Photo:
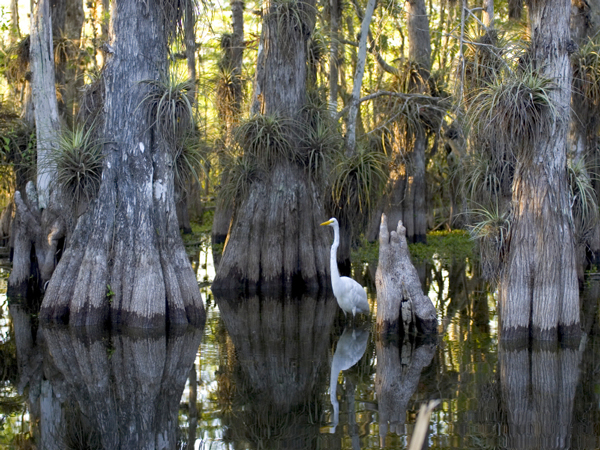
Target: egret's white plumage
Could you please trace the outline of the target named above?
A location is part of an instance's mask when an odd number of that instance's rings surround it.
[[[339,226],[338,221],[334,218],[331,219],[321,224],[321,226],[331,226],[334,231],[334,240],[331,247],[330,266],[331,277],[333,292],[341,309],[346,313],[352,313],[354,318],[357,312],[366,314],[370,312],[370,309],[365,290],[358,282],[348,277],[340,276],[337,264],[337,249],[339,245]]]

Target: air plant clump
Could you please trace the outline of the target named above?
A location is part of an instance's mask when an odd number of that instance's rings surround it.
[[[248,158],[243,155],[231,156],[231,161],[226,166],[228,171],[222,182],[218,193],[219,199],[225,206],[231,206],[237,201],[245,198],[249,193],[251,184],[260,179],[262,174],[255,164]]]
[[[585,44],[581,45],[577,51],[571,56],[573,71],[573,105],[578,117],[577,123],[581,122],[584,126],[591,122],[598,123],[598,115],[600,112],[600,36],[596,35],[594,38],[590,38]]]
[[[584,158],[579,158],[575,160],[572,158],[568,158],[567,165],[567,169],[571,198],[571,207],[575,224],[575,228],[577,237],[580,241],[584,242],[598,224],[599,216],[598,204],[596,195],[592,180],[592,176],[588,170]]]
[[[476,91],[470,101],[471,107],[469,111],[470,118],[476,132],[481,136],[485,135],[491,142],[495,142],[506,149],[526,151],[541,133],[543,133],[548,123],[554,122],[558,116],[552,92],[555,88],[554,81],[539,74],[531,68],[527,67],[513,72],[488,84],[483,88]]]
[[[253,161],[257,168],[268,171],[276,164],[280,162],[297,160],[298,154],[297,142],[298,138],[294,121],[274,115],[262,115],[258,114],[242,121],[235,131],[235,140],[245,157]]]
[[[474,89],[482,88],[487,84],[496,82],[502,75],[502,73],[506,66],[503,56],[509,46],[509,42],[501,42],[496,30],[491,30],[482,35],[472,38],[467,38],[466,43],[466,50],[464,56],[464,64],[459,67],[460,71],[464,70],[464,79],[467,91],[471,92]]]
[[[471,211],[472,219],[474,223],[470,228],[470,232],[472,239],[478,243],[480,257],[482,276],[486,279],[492,281],[498,281],[502,270],[502,256],[505,250],[511,226],[510,211],[501,211],[497,205],[495,208],[485,208],[475,209]]]
[[[93,139],[94,133],[94,127],[86,127],[82,125],[76,125],[73,130],[66,129],[59,134],[58,145],[51,153],[49,157],[56,170],[56,181],[63,193],[76,205],[88,202],[96,196],[100,186],[103,160],[102,148],[101,144]]]
[[[319,179],[325,175],[327,168],[331,166],[331,155],[342,150],[343,138],[338,128],[337,124],[332,118],[325,106],[311,105],[306,107],[303,113],[304,118],[299,147],[299,154],[298,159],[303,164],[310,176],[314,179]]]
[[[151,119],[161,135],[168,143],[175,144],[179,136],[184,135],[190,130],[193,124],[194,112],[190,94],[194,89],[193,81],[188,79],[186,75],[181,74],[176,70],[170,70],[168,74],[158,80],[147,80],[143,81],[150,89],[142,101],[146,108]]]
[[[297,0],[276,0],[271,2],[268,15],[275,20],[278,34],[284,46],[283,50],[287,56],[292,57],[293,53],[286,51],[296,45],[298,38],[313,28],[313,21],[310,17],[314,15],[315,11],[308,11],[304,8],[315,8],[305,2],[301,2]]]
[[[197,132],[191,132],[186,134],[177,147],[174,157],[174,183],[178,190],[182,191],[186,191],[191,184],[195,181],[199,182],[201,174],[207,175],[207,165],[209,150],[204,142],[200,137]]]
[[[349,156],[340,151],[337,155],[337,162],[333,170],[332,192],[334,202],[340,207],[345,204],[357,209],[362,213],[369,209],[372,196],[379,190],[387,178],[388,157],[383,153],[373,150],[366,146],[359,146],[354,154]]]
[[[217,104],[216,105],[219,116],[221,120],[227,123],[232,122],[234,118],[240,114],[240,106],[239,102],[242,92],[242,81],[240,75],[237,71],[224,64],[219,64],[217,74],[215,79]]]

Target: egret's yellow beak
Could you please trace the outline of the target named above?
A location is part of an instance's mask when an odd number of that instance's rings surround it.
[[[329,224],[333,223],[333,220],[331,219],[327,221],[320,224],[320,226],[331,225]]]

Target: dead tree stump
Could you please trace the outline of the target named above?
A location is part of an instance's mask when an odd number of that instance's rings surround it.
[[[377,330],[380,335],[403,334],[415,331],[425,334],[437,333],[437,317],[436,310],[432,302],[423,292],[417,271],[411,261],[406,238],[406,230],[399,220],[396,231],[389,232],[386,214],[382,214],[379,237],[379,260],[376,275],[377,303]]]

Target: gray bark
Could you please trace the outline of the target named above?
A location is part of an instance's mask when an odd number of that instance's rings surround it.
[[[329,286],[329,238],[319,225],[324,215],[316,189],[306,178],[303,169],[285,164],[272,170],[265,181],[259,180],[251,184],[251,192],[235,213],[228,241],[212,286],[213,291],[244,288],[250,291],[267,290],[290,291],[295,283],[310,288]]]
[[[356,67],[354,77],[354,81],[352,93],[349,101],[350,107],[348,112],[348,116],[346,128],[346,136],[347,154],[350,155],[354,154],[356,146],[356,131],[359,102],[366,61],[367,53],[367,45],[369,29],[376,3],[376,0],[369,0],[367,4],[364,16],[361,25],[361,31],[358,50]]]
[[[338,89],[339,67],[339,47],[340,39],[339,32],[341,12],[340,0],[329,0],[330,22],[330,46],[329,69],[329,107],[333,116],[337,115],[338,103]]]
[[[249,186],[249,194],[237,204],[231,225],[227,244],[213,284],[213,290],[226,289],[270,289],[291,291],[292,286],[314,289],[328,285],[328,241],[325,231],[318,226],[324,216],[322,204],[316,184],[299,163],[282,157],[268,170]],[[266,5],[259,48],[252,106],[252,114],[273,115],[288,121],[302,121],[301,113],[306,101],[307,53],[307,41],[314,26],[315,14],[314,2],[295,1],[284,4],[270,2]],[[301,23],[288,23],[284,27],[286,21],[301,18]],[[289,135],[293,145],[297,145],[296,139]],[[294,9],[285,14],[287,8]]]
[[[65,234],[64,221],[50,208],[41,211],[32,189],[26,201],[19,192],[15,193],[14,200],[16,207],[16,212],[12,230],[13,236],[13,267],[9,276],[7,294],[12,302],[19,301],[24,301],[28,303],[35,300],[32,296],[38,289],[43,290],[43,286],[52,276],[56,262],[55,258],[59,241]],[[32,274],[32,262],[31,258],[32,244],[34,244],[37,263],[40,274],[40,280],[29,278]],[[39,286],[34,285],[39,282]]]
[[[55,89],[54,50],[53,52],[52,25],[50,11],[50,0],[40,0],[36,9],[32,14],[30,42],[30,62],[32,74],[32,92],[33,96],[37,143],[37,189],[39,201],[39,207],[43,209],[49,207],[51,194],[52,182],[56,177],[55,170],[50,162],[50,154],[57,146],[57,135],[60,127],[57,101]]]
[[[9,36],[12,44],[16,43],[21,38],[21,34],[19,22],[18,4],[18,0],[10,0],[10,31]]]
[[[89,326],[98,325],[111,320],[112,324],[146,328],[162,328],[167,325],[202,324],[205,318],[204,308],[197,283],[180,236],[174,199],[173,160],[172,147],[161,134],[144,101],[150,87],[144,80],[158,80],[167,70],[167,34],[161,8],[155,1],[144,4],[135,0],[124,0],[113,3],[111,22],[113,52],[104,71],[105,91],[103,142],[105,155],[99,197],[79,219],[68,247],[49,285],[41,310],[42,320]]]
[[[499,307],[502,339],[526,338],[531,330],[534,339],[557,339],[560,335],[577,337],[580,333],[579,302],[579,291],[577,279],[571,209],[566,176],[566,151],[570,112],[571,80],[571,69],[567,48],[570,42],[569,25],[570,3],[563,0],[555,0],[543,3],[531,3],[529,10],[531,37],[531,60],[541,75],[555,80],[556,88],[550,93],[557,112],[541,119],[542,128],[529,151],[533,152],[529,157],[518,157],[513,184],[514,219],[511,226],[504,273],[500,285]]]
[[[389,232],[386,215],[382,215],[379,238],[379,260],[376,275],[377,299],[377,329],[379,335],[387,335],[406,334],[415,328],[422,333],[437,333],[437,316],[435,307],[429,298],[423,294],[420,280],[417,271],[411,261],[405,234],[407,232],[399,220],[396,231]]]

